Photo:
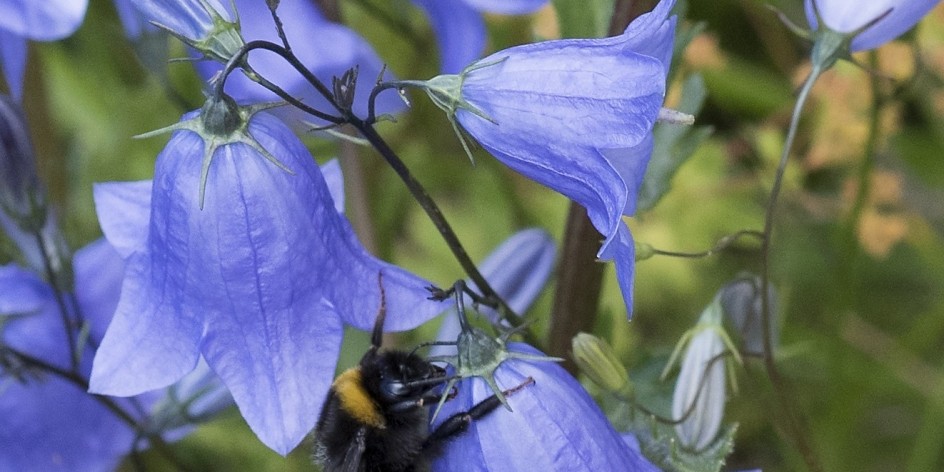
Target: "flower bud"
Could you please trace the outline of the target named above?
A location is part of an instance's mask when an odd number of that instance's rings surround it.
[[[674,428],[683,446],[697,451],[706,448],[718,434],[723,416],[726,397],[725,366],[723,359],[716,359],[724,350],[723,341],[714,329],[706,328],[701,331],[692,339],[684,356],[681,369],[673,395],[672,411],[674,419],[685,419]]]
[[[755,276],[742,276],[727,284],[720,290],[719,295],[722,308],[728,319],[741,336],[744,348],[751,352],[760,353],[764,351],[763,332],[763,321],[761,291],[761,280]],[[771,319],[771,347],[775,346],[778,339],[778,332],[776,319],[777,311],[777,302],[776,293],[772,286],[768,286],[768,300]]]
[[[726,349],[727,340],[722,325],[722,311],[717,297],[703,312],[693,330],[681,363],[681,368],[673,395],[672,408],[673,418],[680,421],[675,428],[681,444],[686,448],[696,451],[702,450],[710,445],[717,436],[723,418],[726,399],[726,382],[725,361],[722,356]]]
[[[0,180],[0,210],[25,232],[34,233],[42,226],[45,220],[46,204],[45,194],[37,174],[33,150],[24,116],[19,106],[8,96],[0,95]]]
[[[587,333],[578,333],[572,340],[572,350],[574,359],[579,369],[595,383],[607,391],[612,393],[631,394],[633,386],[629,380],[627,372],[610,345],[604,340]]]

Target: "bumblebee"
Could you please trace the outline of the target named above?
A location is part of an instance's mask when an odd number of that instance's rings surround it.
[[[437,457],[445,443],[464,432],[472,421],[480,419],[501,405],[501,401],[494,395],[473,406],[469,411],[454,414],[430,432],[428,405],[436,403],[442,396],[441,387],[451,378],[444,370],[414,353],[395,350],[380,350],[385,316],[385,305],[381,286],[381,305],[372,331],[371,346],[356,366],[340,374],[335,380],[325,400],[314,434],[316,445],[314,457],[324,468],[324,472],[416,472],[429,471],[433,460]],[[534,381],[530,379],[524,383],[503,393],[507,396]],[[448,399],[455,395],[450,391]]]

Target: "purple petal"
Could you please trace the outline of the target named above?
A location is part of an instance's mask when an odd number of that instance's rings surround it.
[[[198,315],[189,310],[184,310],[183,298],[177,292],[179,281],[174,274],[161,268],[151,269],[150,254],[135,253],[128,259],[119,304],[96,355],[90,380],[89,392],[118,396],[130,396],[170,385],[194,369],[199,357],[198,343],[203,327]],[[176,254],[161,254],[166,258],[176,258]]]
[[[70,35],[79,27],[83,20],[89,0],[1,0],[0,5],[0,29],[31,40],[46,41],[58,40]]]
[[[934,6],[938,4],[940,0],[875,0],[868,2],[853,2],[842,0],[815,0],[817,9],[827,26],[836,31],[846,33],[857,30],[891,10],[889,14],[853,39],[851,46],[851,52],[872,49],[896,38],[915,26]],[[817,21],[813,6],[813,0],[805,0],[805,7],[807,19],[812,29],[817,29]]]
[[[48,286],[34,273],[14,265],[0,266],[0,312],[6,319],[0,319],[0,332],[6,345],[32,356],[42,358],[53,364],[64,368],[69,366],[69,356],[66,338],[52,298],[52,293]]]
[[[133,4],[133,0],[114,0],[114,5],[127,37],[133,40],[138,39],[143,33],[155,31],[158,29],[146,19],[137,9]]]
[[[332,159],[320,167],[323,176],[334,204],[335,208],[338,213],[343,215],[345,211],[344,182],[340,163],[338,159]]]
[[[635,260],[635,248],[632,236],[625,224],[621,221],[616,227],[613,235],[605,241],[597,256],[600,260],[614,261],[617,279],[627,310],[627,318],[632,319],[633,296]]]
[[[466,3],[479,11],[509,15],[525,14],[534,12],[547,4],[547,0],[462,0]]]
[[[22,37],[2,29],[0,29],[0,63],[0,68],[2,70],[11,95],[19,103],[22,99],[27,53],[27,41]]]
[[[638,17],[627,27],[622,36],[625,46],[634,52],[656,58],[662,63],[665,69],[664,75],[668,73],[673,51],[675,28],[677,21],[675,16],[669,17],[671,11],[675,4],[675,0],[662,0],[655,6],[653,10]]]
[[[425,11],[438,41],[442,73],[458,73],[473,61],[479,58],[485,47],[487,36],[484,22],[480,14],[471,8],[462,0],[412,0]]]
[[[311,430],[317,420],[322,400],[327,394],[337,362],[343,330],[340,322],[336,317],[324,316],[313,323],[306,309],[300,308],[279,313],[282,319],[276,321],[258,317],[251,313],[238,313],[226,320],[221,316],[208,319],[208,323],[218,328],[209,331],[203,340],[208,362],[223,380],[236,402],[244,419],[266,445],[281,454],[288,454]]]
[[[645,173],[647,167],[652,154],[654,143],[653,136],[650,132],[638,145],[626,148],[605,149],[601,151],[607,161],[621,177],[625,184],[629,196],[622,211],[623,215],[630,216],[635,214],[637,201],[636,197],[639,193]]]
[[[134,182],[120,182],[97,183],[93,189],[94,199],[101,228],[108,240],[121,256],[126,258],[132,253],[146,250],[151,209],[150,205],[152,184],[149,180]]]
[[[549,41],[516,47],[493,54],[481,60],[476,64],[491,64],[467,73],[462,88],[462,97],[483,112],[492,122],[462,110],[457,115],[463,126],[474,121],[485,121],[494,129],[487,134],[511,134],[504,138],[513,142],[516,135],[522,133],[538,134],[541,138],[521,137],[522,146],[533,146],[533,141],[540,141],[553,147],[588,146],[599,148],[629,147],[638,143],[650,132],[663,100],[665,85],[664,68],[658,60],[623,49],[618,37],[599,40],[567,40]],[[473,134],[480,142],[484,137]]]
[[[483,419],[473,422],[468,431],[447,445],[443,455],[434,465],[436,471],[497,470],[608,470],[653,471],[659,470],[627,445],[579,383],[555,363],[512,360],[504,362],[497,372],[496,379],[500,387],[507,389],[519,385],[530,376],[536,382],[507,397],[513,413],[499,407]],[[483,380],[477,378],[460,384],[459,396],[445,405],[440,419],[460,411],[464,411],[493,394]],[[539,351],[523,344],[513,344],[513,350],[541,356]]]
[[[0,458],[0,470],[110,470],[116,467],[121,457],[131,450],[134,432],[100,402],[73,383],[50,373],[38,377],[27,374],[24,383],[5,377],[0,391],[0,417],[4,425],[0,429],[0,444],[4,445]],[[1,334],[6,345],[68,370],[71,352],[51,289],[34,274],[14,266],[0,267],[0,311],[10,317],[0,322],[5,324]],[[89,293],[76,293],[81,309],[90,321],[103,318],[94,310],[106,307],[98,303],[85,303],[101,296],[94,290]],[[80,376],[91,368],[91,351],[87,348],[85,357],[79,367]],[[77,276],[87,273],[88,264],[76,260]],[[94,247],[89,251],[79,251],[90,263],[98,248]],[[77,291],[89,287],[77,283]],[[121,407],[130,406],[119,401]]]
[[[102,339],[116,309],[119,301],[121,284],[124,276],[124,261],[115,249],[104,239],[99,239],[76,252],[73,258],[73,267],[75,275],[75,294],[82,311],[85,321],[89,322],[91,339],[98,340]]]
[[[131,450],[135,433],[93,397],[74,385],[49,374],[40,381],[32,381],[24,385],[17,382],[5,382],[0,397],[0,415],[3,419],[3,426],[0,430],[0,443],[4,445],[0,456],[0,470],[19,471],[97,471],[114,470],[122,457]]]

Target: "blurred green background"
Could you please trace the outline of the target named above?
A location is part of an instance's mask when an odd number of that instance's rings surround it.
[[[781,339],[777,357],[809,440],[826,470],[944,470],[944,296],[944,8],[938,7],[909,35],[872,53],[854,57],[869,70],[843,62],[819,80],[804,114],[793,160],[788,168],[773,240],[772,278],[779,292]],[[662,249],[698,252],[739,229],[762,229],[765,207],[793,103],[794,92],[808,71],[808,44],[790,33],[762,1],[719,0],[691,3],[685,24],[702,23],[704,28],[674,65],[677,69],[668,104],[677,103],[681,81],[697,72],[705,79],[708,99],[695,123],[713,127],[714,133],[680,169],[667,196],[654,208],[628,221],[636,239]],[[159,52],[168,45],[172,58],[185,55],[177,41],[132,45],[125,38],[109,0],[92,0],[84,26],[72,38],[53,44],[32,43],[24,102],[43,174],[71,243],[76,249],[100,235],[90,192],[95,181],[148,179],[166,138],[135,140],[131,136],[175,123],[181,114],[202,104],[201,84],[187,63],[164,64]],[[411,112],[381,129],[439,204],[476,261],[517,229],[539,225],[560,241],[568,201],[510,171],[479,149],[472,167],[440,112],[416,94]],[[655,257],[637,264],[635,317],[629,324],[610,268],[595,331],[617,348],[637,382],[651,384],[675,343],[721,286],[742,271],[759,272],[759,244],[746,238],[718,254],[698,260]],[[370,149],[360,149],[358,161],[365,171],[364,188],[348,201],[363,199],[369,224],[361,233],[378,254],[444,286],[463,275],[438,234],[392,171]],[[782,427],[783,420],[760,360],[749,360],[737,373],[739,391],[730,394],[727,421],[740,423],[728,469],[804,470],[803,462]],[[399,78],[424,79],[437,73],[428,23],[404,0],[341,1],[344,20],[369,40]],[[174,447],[197,470],[310,470],[306,444],[284,459],[260,445],[234,409]],[[550,6],[533,17],[488,17],[492,50],[560,34],[554,9]],[[373,7],[401,17],[421,43],[413,42],[369,12]],[[350,332],[340,369],[354,364],[366,345],[364,334]],[[549,287],[531,312],[538,333],[545,328],[553,289]],[[778,0],[770,3],[803,25],[802,1]],[[407,346],[434,336],[436,323],[396,338]],[[337,154],[336,143],[308,137],[320,161]],[[855,196],[864,183],[871,191],[857,206]],[[147,457],[155,468],[169,467],[157,457]],[[652,387],[670,393],[673,380]]]

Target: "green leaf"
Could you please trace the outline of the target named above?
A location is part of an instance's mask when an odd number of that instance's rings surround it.
[[[639,417],[631,431],[638,439],[642,453],[654,464],[666,472],[719,472],[724,465],[726,457],[733,451],[734,443],[734,436],[737,429],[737,424],[732,424],[712,443],[704,450],[697,452],[686,450],[680,446],[672,426],[658,422],[653,418],[643,418]]]
[[[642,212],[651,209],[670,189],[671,180],[680,167],[694,152],[697,148],[713,131],[711,127],[704,126],[696,127],[674,124],[657,124],[653,132],[654,138],[654,149],[640,191],[637,203],[637,211]],[[700,74],[694,74],[686,80],[683,86],[679,111],[694,115],[700,111],[706,99],[706,87]]]
[[[612,15],[615,0],[554,0],[553,3],[556,10],[559,23],[561,38],[590,38],[607,36],[610,19]]]

